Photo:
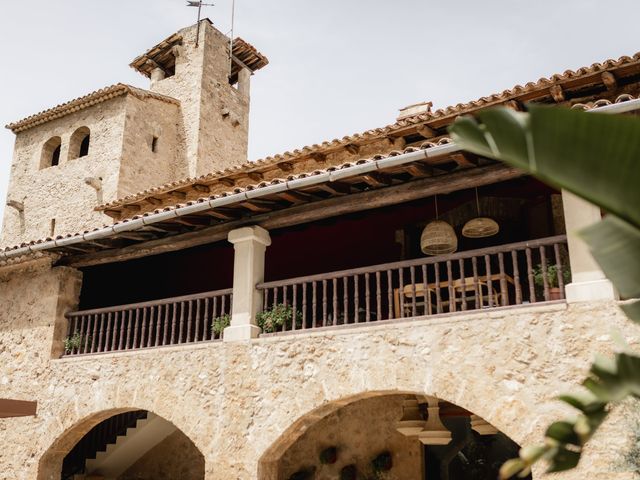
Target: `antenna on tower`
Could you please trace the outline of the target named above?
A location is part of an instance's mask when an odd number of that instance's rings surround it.
[[[201,15],[201,10],[203,6],[216,6],[212,3],[203,3],[202,0],[187,0],[187,6],[192,7],[198,7],[197,29],[195,46],[197,49],[199,42],[200,21]]]

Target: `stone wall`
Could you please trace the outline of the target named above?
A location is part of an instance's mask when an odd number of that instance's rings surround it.
[[[127,99],[125,129],[118,187],[118,198],[188,176],[188,171],[184,155],[184,142],[180,106],[151,98],[142,100],[130,95]],[[156,152],[152,150],[153,137],[157,137]]]
[[[126,96],[121,96],[104,102],[95,107],[82,110],[24,131],[17,134],[7,199],[24,203],[24,214],[20,215],[16,209],[9,207],[5,209],[0,246],[11,246],[26,241],[42,239],[51,235],[51,220],[55,219],[55,235],[70,233],[83,229],[111,223],[111,218],[93,210],[98,204],[114,200],[117,196],[119,159],[122,151]],[[88,127],[91,133],[89,155],[68,161],[68,150],[70,137],[79,127]],[[54,136],[60,136],[62,141],[59,165],[40,169],[42,149],[45,143]],[[98,192],[84,181],[89,177],[101,179],[102,192]]]
[[[128,409],[146,409],[166,418],[190,438],[205,458],[205,479],[242,479],[281,480],[277,466],[289,447],[317,422],[357,400],[395,393],[431,394],[480,415],[518,443],[525,444],[540,440],[546,424],[568,411],[553,399],[558,393],[571,389],[582,377],[595,351],[610,352],[609,331],[618,325],[633,336],[630,343],[637,344],[638,332],[626,321],[613,303],[555,304],[466,313],[371,326],[267,337],[239,343],[210,343],[63,359],[51,358],[54,333],[60,331],[61,312],[73,307],[79,276],[72,270],[61,268],[49,269],[45,262],[22,266],[1,281],[0,295],[0,397],[39,401],[36,417],[0,419],[0,479],[58,479],[60,462],[75,440],[104,417]],[[611,416],[591,447],[580,469],[557,477],[567,479],[612,479],[635,478],[622,458],[632,429],[621,409]]]
[[[152,83],[151,90],[180,100],[182,108],[182,120],[184,128],[185,148],[189,176],[195,176],[242,164],[247,161],[249,98],[241,95],[228,81],[229,69],[228,38],[213,27],[206,21],[201,22],[199,46],[195,48],[196,25],[183,29],[178,32],[183,38],[181,46],[175,49],[176,55],[175,75]]]

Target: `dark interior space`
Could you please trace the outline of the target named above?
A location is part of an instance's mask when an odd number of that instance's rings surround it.
[[[447,417],[442,419],[444,424],[452,433],[452,440],[448,445],[440,446],[424,446],[425,470],[425,479],[432,480],[482,480],[497,479],[499,470],[503,463],[511,458],[517,458],[520,447],[508,437],[499,432],[493,435],[481,435],[471,429],[468,417]],[[533,477],[529,475],[523,478],[529,480]]]
[[[425,225],[435,218],[435,202],[433,196],[415,201],[271,231],[272,245],[267,249],[265,275],[265,280],[270,281],[423,257],[420,247],[420,234]],[[233,269],[233,246],[225,241],[174,252],[129,261],[83,268],[83,285],[80,302],[80,309],[98,308],[228,288],[232,287]],[[478,188],[480,216],[488,216],[499,222],[500,230],[496,236],[480,239],[466,239],[460,234],[464,223],[477,215],[475,189],[470,189],[437,196],[439,218],[454,226],[459,242],[457,251],[462,251],[545,237],[562,233],[553,214],[551,195],[558,192],[528,177]]]

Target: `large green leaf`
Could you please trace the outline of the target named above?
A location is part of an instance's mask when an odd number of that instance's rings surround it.
[[[587,241],[594,257],[606,275],[616,286],[623,297],[630,298],[640,297],[640,230],[614,216],[607,216],[603,221],[595,224],[581,231],[580,235]],[[636,189],[640,192],[640,183]]]
[[[584,112],[576,110],[535,105],[529,105],[530,113],[521,113],[503,108],[490,109],[477,113],[482,125],[469,118],[457,121],[450,129],[453,140],[465,150],[502,160],[532,173],[540,179],[557,187],[569,190],[636,226],[640,227],[640,133],[640,120],[634,117]]]

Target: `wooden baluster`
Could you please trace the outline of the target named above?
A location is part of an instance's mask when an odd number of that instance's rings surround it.
[[[456,312],[456,300],[454,284],[454,280],[452,270],[452,263],[449,259],[446,262],[448,284],[449,302],[449,312]]]
[[[143,307],[142,310],[141,326],[140,339],[140,348],[145,348],[148,344],[146,336],[147,334],[147,313],[148,307]]]
[[[130,344],[131,338],[133,319],[133,310],[129,310],[128,313],[128,318],[126,324],[126,336],[124,348],[125,350],[128,349]]]
[[[367,271],[367,273],[365,273],[365,300],[366,304],[365,309],[365,322],[370,322],[370,287],[370,275]]]
[[[345,324],[349,323],[348,318],[349,313],[348,304],[348,293],[349,295],[348,286],[348,277],[346,276],[344,277],[343,278],[343,324]]]
[[[543,245],[539,247],[540,254],[541,264],[543,283],[543,287],[544,297],[545,301],[549,301],[550,299],[549,285],[548,276],[546,255],[546,251]]]
[[[135,322],[133,338],[133,343],[132,348],[139,348],[138,342],[138,338],[140,325],[140,309],[136,307],[135,312]]]
[[[268,288],[264,290],[263,297],[263,304],[262,311],[266,311],[268,308],[268,304],[269,292],[273,289]]]
[[[196,299],[196,311],[195,322],[194,331],[193,342],[198,342],[199,340],[199,328],[201,320],[201,307],[202,299]]]
[[[151,307],[150,313],[149,324],[149,342],[148,346],[151,347],[159,344],[159,338],[161,327],[161,306],[157,305],[159,306]]]
[[[353,278],[354,282],[354,322],[352,323],[358,323],[359,321],[359,275],[355,274]]]
[[[211,327],[209,327],[209,306],[210,298],[204,298],[204,311],[202,321],[202,340],[204,341],[208,340],[209,334],[211,334]]]
[[[423,315],[430,315],[432,311],[431,299],[430,294],[428,287],[427,265],[423,264],[421,267],[422,271],[423,285],[423,302],[425,306]]]
[[[122,312],[120,312],[116,311],[115,313],[114,311],[113,325],[112,338],[111,351],[115,351],[118,344],[119,330],[118,332],[119,318],[120,317]]]
[[[337,325],[338,318],[337,307],[338,309],[337,290],[337,284],[338,286],[337,278],[333,278],[333,326]]]
[[[434,265],[435,278],[436,300],[437,305],[436,310],[438,314],[443,313],[441,293],[440,270],[440,265],[437,261]]]
[[[213,300],[212,310],[210,319],[208,319],[206,327],[207,335],[210,335],[210,339],[214,340],[214,334],[212,329],[213,327],[213,321],[218,315],[218,297],[214,297]]]
[[[307,328],[307,284],[306,282],[302,284],[302,328],[305,329]]]
[[[97,352],[102,352],[103,350],[103,340],[105,324],[105,313],[101,313],[100,316],[100,322],[98,338],[97,345]]]
[[[526,258],[527,268],[527,272],[529,287],[529,295],[530,303],[535,303],[536,299],[533,268],[532,261],[532,254],[530,248],[526,248],[525,252]]]
[[[88,342],[87,342],[89,334],[89,317],[85,315],[81,316],[81,322],[80,343],[78,349],[80,353],[86,353],[86,347]]]
[[[312,285],[312,328],[316,328],[317,326],[317,282],[313,280]]]
[[[412,297],[411,305],[412,309],[412,317],[415,317],[417,315],[416,300],[417,293],[416,288],[416,282],[415,267],[411,265],[410,270],[411,287]]]
[[[464,265],[464,259],[458,259],[460,273],[461,283],[462,296],[461,303],[461,310],[466,312],[467,308],[466,283],[466,279]]]
[[[556,243],[553,245],[555,258],[558,287],[560,290],[560,295],[561,299],[565,299],[565,288],[564,281],[562,260],[561,258],[559,244]]]
[[[485,272],[487,281],[488,297],[489,307],[494,307],[493,296],[493,287],[491,270],[490,259],[489,255],[484,255],[485,263]]]
[[[164,304],[164,319],[163,330],[162,341],[161,345],[165,345],[168,343],[168,339],[170,328],[169,317],[170,313],[170,309],[174,309],[174,319],[175,315],[176,303],[172,304]]]
[[[405,305],[404,284],[403,271],[402,267],[397,269],[398,275],[399,288],[400,308],[400,318],[405,318]]]
[[[499,252],[498,255],[499,268],[500,290],[501,302],[500,302],[502,306],[507,306],[509,303],[506,275],[504,265],[504,257],[503,252]]]
[[[193,300],[188,300],[188,314],[186,324],[186,333],[184,339],[181,338],[181,343],[189,343],[191,338],[192,329],[193,315]],[[182,334],[182,327],[181,329],[181,336]]]
[[[475,299],[475,309],[482,309],[484,305],[484,302],[482,290],[479,284],[478,273],[478,268],[477,257],[471,257],[472,262],[473,282]]]
[[[129,310],[124,310],[121,312],[120,331],[118,350],[124,350],[126,346],[125,345],[126,335],[128,332],[128,325],[129,325],[127,312],[128,314]]]
[[[327,296],[327,280],[325,279],[322,284],[323,284],[323,304],[322,308],[323,312],[323,321],[322,325],[325,326],[327,325],[327,303],[328,299]]]
[[[177,302],[172,304],[172,314],[170,331],[168,343],[164,344],[173,344],[174,342],[175,335],[178,322],[178,311],[181,304]]]
[[[108,312],[107,315],[107,324],[105,334],[105,340],[103,350],[104,352],[111,351],[110,346],[111,342],[112,328],[112,312]]]
[[[77,331],[80,341],[77,347],[74,347],[75,353],[76,354],[80,354],[82,349],[82,345],[81,344],[84,337],[84,316],[80,315],[77,319],[76,326],[74,332],[74,336]]]
[[[381,272],[376,270],[376,320],[378,321],[382,319],[382,313],[381,292]]]
[[[286,306],[288,306],[288,287],[286,284],[283,288],[283,304]]]
[[[518,264],[517,251],[512,249],[511,253],[513,272],[514,283],[515,289],[515,296],[516,304],[518,305],[522,303],[522,291],[520,281],[519,269]]]
[[[227,295],[223,295],[221,299],[221,310],[220,315],[229,314],[232,312],[227,312],[227,304],[230,311],[231,308],[231,304],[232,305],[231,301],[231,297],[229,297],[229,302],[227,302]]]
[[[292,308],[292,330],[296,331],[297,315],[297,283],[292,286],[293,293]],[[286,286],[285,288],[285,293],[286,291]]]
[[[388,309],[388,315],[387,319],[393,319],[395,316],[393,310],[393,299],[392,274],[391,270],[386,270],[387,282]],[[382,318],[379,319],[382,320]]]
[[[100,324],[100,313],[95,313],[97,314],[92,315],[92,319],[91,324],[92,324],[91,331],[91,348],[90,353],[95,353],[96,349],[96,344],[98,336],[98,332],[100,327],[99,322]]]

